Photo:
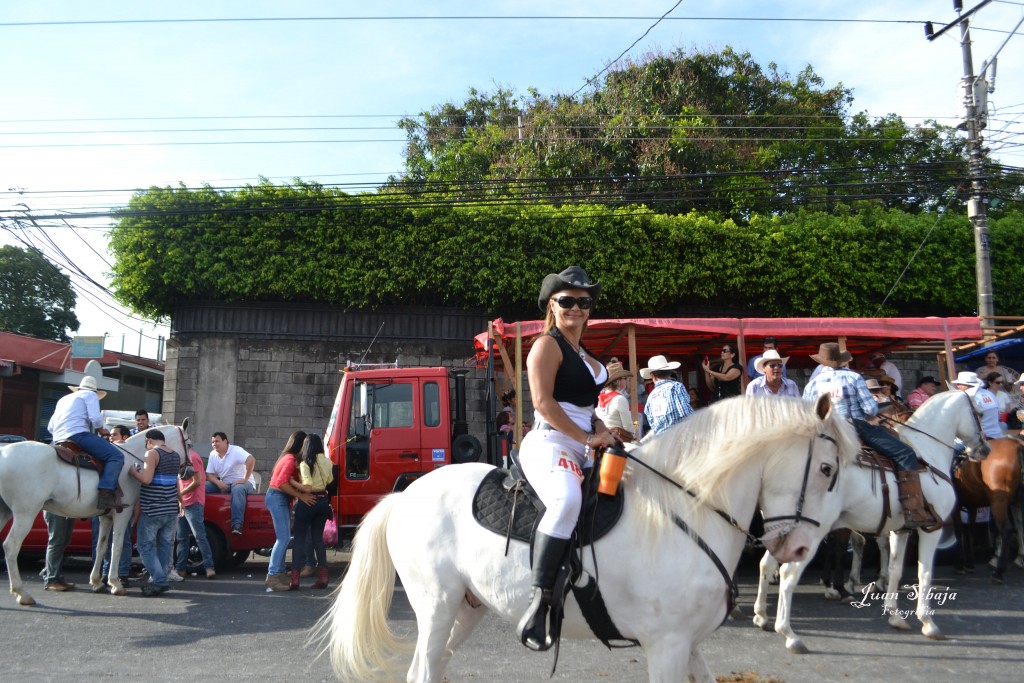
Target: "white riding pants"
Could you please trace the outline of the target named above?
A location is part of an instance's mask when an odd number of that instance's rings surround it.
[[[536,529],[554,538],[569,539],[578,519],[582,501],[583,468],[591,467],[591,461],[585,457],[586,447],[562,433],[554,430],[541,430],[535,429],[524,438],[519,456],[520,462],[525,475],[546,507],[546,510]]]

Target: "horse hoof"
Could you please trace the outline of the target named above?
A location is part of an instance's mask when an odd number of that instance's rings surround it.
[[[931,640],[940,641],[946,640],[945,636],[937,629],[930,631],[924,630],[923,633],[925,637]]]
[[[898,616],[892,616],[888,621],[889,625],[893,628],[897,630],[904,631],[909,631],[910,627],[908,623],[902,618]]]
[[[31,606],[36,604],[36,602],[31,596],[27,595],[20,595],[17,599],[18,604],[24,606]]]
[[[996,568],[998,565],[998,558],[994,557],[989,560],[988,565],[992,568]]]
[[[105,586],[102,582],[98,582],[94,584],[90,584],[90,588],[93,593],[102,593],[106,588],[106,584]]]
[[[1019,556],[1014,560],[1014,564],[1019,568],[1020,568],[1024,569],[1024,557]]]
[[[768,620],[764,617],[758,616],[754,616],[752,622],[755,628],[758,628],[762,630],[769,631],[772,629],[769,627]]]
[[[810,654],[808,649],[801,640],[797,640],[787,644],[786,649],[792,654]]]
[[[839,591],[831,587],[825,588],[824,595],[825,599],[831,601],[837,601],[841,600],[841,595]]]

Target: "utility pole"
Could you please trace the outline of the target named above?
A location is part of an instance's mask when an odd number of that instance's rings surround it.
[[[962,0],[954,0],[953,4],[959,18],[936,32],[930,21],[925,24],[926,39],[932,41],[956,25],[960,28],[964,75],[961,84],[965,118],[960,127],[966,129],[968,156],[968,172],[971,183],[971,193],[967,208],[968,217],[973,227],[976,257],[976,277],[978,297],[978,311],[982,328],[991,328],[994,324],[994,310],[989,237],[986,200],[984,186],[986,158],[982,143],[981,131],[986,114],[988,85],[983,73],[976,77],[974,73],[969,26],[970,16],[992,1],[985,0],[964,13]]]

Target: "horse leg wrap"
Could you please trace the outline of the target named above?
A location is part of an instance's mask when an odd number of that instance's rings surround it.
[[[923,494],[921,490],[919,475],[917,471],[899,471],[898,479],[899,498],[904,511],[905,521],[905,528],[924,528],[934,526],[937,521],[929,512],[925,505]]]
[[[522,643],[529,648],[538,651],[548,650],[553,642],[552,637],[547,628],[548,615],[555,597],[553,589],[561,569],[565,555],[569,545],[569,539],[560,539],[539,532],[535,535],[533,558],[533,583],[534,589],[530,605],[518,625],[518,631]]]

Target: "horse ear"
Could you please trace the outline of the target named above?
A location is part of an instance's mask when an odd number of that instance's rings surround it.
[[[190,418],[186,417],[183,422],[182,425],[182,430],[187,433],[188,431],[189,423],[189,419]]]
[[[815,407],[815,411],[819,418],[819,419],[823,420],[827,419],[832,409],[832,403],[830,398],[827,394],[823,394],[818,399]]]

